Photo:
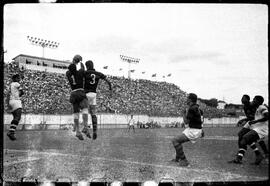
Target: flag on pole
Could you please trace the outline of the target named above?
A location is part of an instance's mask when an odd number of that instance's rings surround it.
[[[105,66],[102,68],[107,69],[108,69],[108,66]]]
[[[153,76],[151,77],[156,77],[156,73],[151,75]]]
[[[166,76],[170,77],[171,75],[171,73]]]

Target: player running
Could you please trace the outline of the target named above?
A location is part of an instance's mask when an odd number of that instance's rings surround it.
[[[256,110],[256,106],[254,105],[250,102],[250,98],[247,94],[243,95],[241,101],[244,106],[244,112],[246,116],[247,117],[242,119],[238,122],[237,126],[244,125],[242,129],[239,131],[238,136],[238,146],[241,140],[242,140],[243,136],[251,130],[250,128],[250,124],[247,122],[254,120]],[[264,141],[262,140],[261,140],[258,142],[262,149],[265,155],[268,156],[268,150]]]
[[[86,95],[88,99],[89,108],[89,112],[92,118],[93,134],[93,139],[95,140],[97,137],[97,125],[96,106],[96,97],[97,95],[96,90],[100,79],[102,79],[106,81],[109,86],[110,94],[111,97],[112,95],[112,89],[110,81],[107,78],[103,73],[99,72],[94,69],[94,65],[92,61],[90,60],[89,60],[85,63],[87,70],[85,73],[85,77],[84,88]]]
[[[135,121],[133,117],[133,115],[131,115],[131,117],[128,123],[128,128],[129,126],[128,131],[128,133],[131,128],[132,128],[134,133],[135,133],[135,128],[134,124],[135,126]]]
[[[256,108],[252,105],[250,101],[250,97],[248,95],[244,94],[242,97],[241,101],[244,107],[243,107],[245,115],[246,115],[246,118],[244,118],[238,121],[237,126],[243,126],[243,124],[245,129],[246,129],[245,124],[249,121],[254,120],[254,116],[256,111]]]
[[[186,116],[184,116],[185,123],[189,125],[188,126],[183,132],[183,133],[176,137],[172,138],[172,143],[176,151],[176,155],[175,159],[171,160],[174,162],[178,162],[180,166],[186,166],[190,165],[184,153],[182,144],[186,142],[190,141],[193,143],[195,143],[197,139],[203,137],[202,123],[203,123],[201,119],[201,112],[197,103],[197,95],[193,93],[190,93],[187,98],[187,103],[188,107],[187,111]]]
[[[20,75],[18,74],[16,74],[12,76],[12,83],[10,84],[10,88],[7,97],[7,102],[9,110],[9,112],[11,112],[13,116],[13,120],[11,122],[10,128],[8,133],[7,134],[8,138],[13,141],[16,140],[15,132],[17,127],[19,123],[21,118],[22,108],[22,103],[20,98],[24,93],[21,87],[20,80]]]
[[[88,126],[88,101],[85,93],[83,88],[84,76],[85,71],[84,68],[83,64],[81,63],[82,59],[83,58],[79,55],[75,55],[73,59],[73,63],[69,65],[68,70],[66,73],[67,78],[72,90],[71,93],[70,98],[70,102],[71,102],[73,106],[74,126],[74,131],[76,132],[76,136],[79,140],[83,140],[84,139],[81,132],[80,131],[79,124],[79,120],[80,110],[82,110],[83,123],[84,127],[83,131],[86,135],[87,137],[91,138],[91,136],[87,126]]]
[[[242,160],[244,156],[247,149],[247,145],[248,145],[252,148],[256,155],[256,159],[254,163],[255,165],[259,165],[263,159],[263,157],[260,152],[256,146],[256,141],[261,140],[267,136],[268,136],[268,108],[263,105],[264,99],[262,96],[255,96],[252,102],[252,103],[255,107],[256,108],[255,119],[248,122],[247,124],[250,125],[250,131],[243,135],[242,139],[239,143],[239,150],[237,156],[234,160],[230,161],[230,163],[241,164],[242,164]]]

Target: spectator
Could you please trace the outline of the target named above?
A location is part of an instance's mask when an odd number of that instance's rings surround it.
[[[142,114],[152,116],[159,116],[163,117],[172,116],[176,117],[181,116],[185,106],[184,100],[186,99],[187,93],[182,90],[177,86],[171,83],[163,82],[159,82],[142,79],[133,80],[122,77],[110,76],[108,74],[107,78],[112,83],[114,92],[113,98],[109,99],[109,93],[107,85],[104,81],[99,83],[104,84],[98,87],[97,92],[97,112],[101,113],[138,114]],[[23,113],[30,113],[37,114],[41,113],[46,114],[71,114],[72,110],[69,101],[69,86],[64,74],[52,73],[44,71],[38,71],[26,69],[21,70],[18,64],[14,62],[4,65],[4,94],[6,97],[7,89],[10,83],[9,78],[12,74],[20,72],[24,77],[22,84],[25,91],[25,95],[22,100],[23,104]],[[206,118],[221,117],[226,115],[225,111],[210,107],[209,107],[202,103],[199,103],[203,111]]]

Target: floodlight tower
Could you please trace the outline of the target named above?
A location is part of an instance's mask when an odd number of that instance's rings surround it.
[[[42,57],[44,57],[44,51],[45,47],[53,49],[59,48],[58,47],[60,43],[55,41],[53,41],[42,39],[37,37],[27,36],[27,38],[31,44],[42,47]]]
[[[136,58],[128,57],[129,56],[120,55],[121,60],[125,61],[123,62],[128,62],[129,63],[128,72],[128,77],[130,80],[130,64],[132,63],[136,63],[134,64],[139,63],[140,59]]]

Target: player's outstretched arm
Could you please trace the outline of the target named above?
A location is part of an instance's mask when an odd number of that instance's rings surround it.
[[[111,82],[106,78],[104,80],[106,81],[109,86],[109,90],[112,90]]]

